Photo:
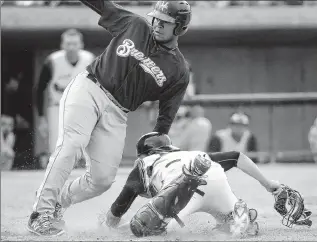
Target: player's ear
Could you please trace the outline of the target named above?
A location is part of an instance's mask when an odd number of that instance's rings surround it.
[[[64,41],[61,41],[60,45],[60,49],[65,49],[65,45]]]
[[[84,47],[84,42],[82,40],[80,43],[80,49],[83,49]]]

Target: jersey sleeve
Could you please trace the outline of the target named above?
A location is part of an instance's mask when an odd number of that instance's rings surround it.
[[[218,152],[209,154],[210,158],[215,162],[221,165],[225,172],[226,171],[227,171],[234,167],[237,167],[237,162],[239,158],[240,154],[241,153],[234,151],[230,151],[232,152]]]
[[[112,2],[108,1],[103,2],[104,6],[101,15],[101,16],[98,22],[99,25],[109,31],[111,35],[115,37],[116,36],[127,29],[134,20],[140,19],[140,16],[133,13]]]
[[[52,77],[52,64],[50,58],[47,58],[45,61],[41,71],[40,75],[36,92],[36,97],[37,95],[36,102],[38,110],[38,114],[39,116],[43,116],[44,114],[44,92],[46,88]]]
[[[104,0],[78,0],[81,2],[85,5],[87,6],[100,15],[102,14],[102,11],[104,7]]]
[[[162,133],[164,134],[168,134],[169,130],[182,101],[188,85],[189,81],[189,74],[187,71],[178,82],[172,86],[166,89],[166,91],[162,93],[159,99],[159,113],[154,130],[156,132]]]
[[[133,170],[131,171],[123,188],[119,195],[111,207],[111,211],[114,216],[119,217],[123,216],[127,211],[140,193],[144,192],[143,187],[141,180],[138,166],[134,166]]]

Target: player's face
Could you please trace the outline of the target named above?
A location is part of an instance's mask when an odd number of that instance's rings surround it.
[[[82,47],[82,42],[80,36],[75,35],[73,36],[65,36],[64,40],[63,38],[62,48],[69,54],[74,55],[72,54],[77,54],[78,52]]]
[[[167,43],[173,40],[175,37],[173,33],[176,26],[176,25],[177,24],[168,22],[155,18],[154,19],[153,26],[154,32],[154,36],[157,41],[163,43]]]
[[[238,135],[242,135],[248,128],[246,125],[240,124],[231,124],[231,129],[234,134]]]

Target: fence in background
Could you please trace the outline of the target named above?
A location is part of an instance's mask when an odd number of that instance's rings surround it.
[[[233,94],[203,95],[197,95],[190,100],[182,102],[185,104],[190,106],[195,105],[200,105],[206,107],[215,107],[220,109],[225,107],[242,108],[249,107],[256,108],[260,106],[267,107],[269,111],[268,116],[269,114],[268,123],[269,121],[268,130],[269,143],[274,145],[273,114],[274,107],[285,107],[292,106],[303,107],[306,105],[317,105],[317,92],[299,92],[297,93],[267,93]],[[312,153],[309,148],[305,149],[285,150],[280,150],[272,145],[270,145],[268,150],[262,150],[258,152],[247,153],[251,157],[256,157],[261,162],[290,162],[313,161],[313,156],[317,154]],[[302,116],[303,122],[306,116]],[[292,130],[288,131],[292,133]]]

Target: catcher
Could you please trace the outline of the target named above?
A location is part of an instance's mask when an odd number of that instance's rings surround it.
[[[166,232],[168,225],[173,227],[173,223],[178,222],[180,226],[184,226],[182,219],[188,215],[197,212],[205,212],[211,214],[217,222],[215,229],[239,237],[257,235],[260,227],[256,221],[257,215],[257,210],[248,208],[247,204],[242,200],[237,198],[232,192],[225,173],[232,168],[236,167],[255,179],[275,196],[276,201],[274,207],[283,217],[282,223],[290,228],[293,224],[311,226],[312,222],[309,218],[312,213],[305,209],[303,200],[300,194],[296,191],[275,181],[268,180],[250,158],[240,152],[223,152],[208,154],[197,151],[181,151],[172,145],[169,136],[153,132],[141,137],[137,144],[137,152],[138,158],[133,169],[129,175],[125,185],[109,211],[99,217],[100,224],[113,228],[118,227],[121,218],[127,211],[137,196],[151,198],[149,202],[140,208],[130,221],[130,228],[134,235],[138,237],[157,235]]]

